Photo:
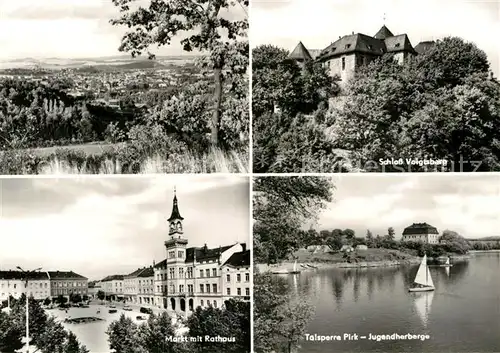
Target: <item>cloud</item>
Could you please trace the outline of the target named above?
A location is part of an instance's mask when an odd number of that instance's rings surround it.
[[[349,175],[342,176],[334,196],[336,201],[328,206],[328,210],[319,217],[320,229],[349,228],[355,229],[359,236],[364,236],[367,228],[376,234],[384,235],[388,227],[394,227],[397,235],[401,235],[404,228],[413,223],[426,222],[436,226],[439,231],[450,229],[457,231],[466,237],[475,238],[495,235],[499,235],[500,223],[500,176],[495,174],[453,174],[430,174],[370,175],[364,174],[359,176]]]

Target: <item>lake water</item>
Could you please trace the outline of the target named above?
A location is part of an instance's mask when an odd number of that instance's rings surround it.
[[[365,339],[321,342],[301,341],[300,353],[331,352],[500,352],[500,253],[474,253],[469,260],[455,263],[452,268],[430,267],[436,290],[432,292],[409,293],[408,289],[414,278],[419,265],[388,268],[354,269],[328,269],[302,273],[289,279],[291,286],[296,294],[307,298],[315,307],[315,314],[307,329],[307,333],[328,336],[334,335],[355,334],[359,336],[400,334],[429,335],[429,340],[406,340],[376,341]]]

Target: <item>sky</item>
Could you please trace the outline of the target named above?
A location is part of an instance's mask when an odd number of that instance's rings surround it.
[[[487,53],[492,69],[497,78],[500,73],[500,42],[496,39],[500,29],[500,0],[347,0],[252,0],[250,28],[250,42],[252,47],[264,44],[273,44],[291,51],[301,40],[308,49],[323,49],[343,35],[354,33],[361,33],[374,36],[384,23],[384,13],[386,18],[385,24],[395,35],[407,33],[413,46],[422,41],[440,39],[447,36],[457,36],[474,43]]]
[[[169,239],[167,218],[171,215],[174,187],[176,187],[180,214],[184,219],[184,236],[189,240],[188,247],[197,246],[216,247],[235,244],[237,242],[250,244],[249,207],[249,179],[244,177],[208,176],[193,176],[130,177],[26,178],[0,179],[0,270],[14,269],[17,265],[27,269],[41,267],[46,270],[74,271],[92,280],[101,279],[107,275],[131,273],[138,268],[151,265],[164,259],[166,255],[164,241]]]
[[[114,26],[109,23],[110,19],[119,17],[119,8],[114,6],[110,0],[0,0],[0,60],[8,60],[26,58],[86,58],[112,56],[123,54],[118,51],[121,39],[127,28]],[[183,51],[180,42],[183,36],[172,41],[170,46],[159,49],[153,48],[152,52],[158,55],[181,55],[190,54]],[[236,6],[223,15],[227,19],[241,18],[246,15],[240,6]],[[149,0],[139,0],[139,3],[149,4]]]
[[[385,235],[389,226],[395,229],[396,239],[400,239],[404,228],[414,223],[427,223],[437,228],[440,235],[446,229],[455,231],[467,238],[477,238],[489,236],[500,236],[500,174],[457,174],[439,173],[422,175],[418,174],[402,173],[398,174],[345,174],[335,177],[334,182],[335,187],[334,200],[319,217],[316,229],[321,230],[326,229],[331,231],[336,228],[344,229],[349,228],[353,229],[358,237],[365,237],[368,228],[375,235]]]

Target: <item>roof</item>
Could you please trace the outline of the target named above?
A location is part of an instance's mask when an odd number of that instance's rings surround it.
[[[375,35],[374,38],[382,40],[384,40],[389,37],[393,37],[394,36],[392,32],[384,25],[383,25]]]
[[[139,273],[138,277],[153,277],[154,275],[154,270],[152,266],[145,268]]]
[[[385,42],[363,34],[359,33],[342,37],[323,50],[319,59],[325,59],[343,54],[359,52],[360,53],[365,53],[375,55],[383,55],[386,51]]]
[[[192,247],[186,249],[186,256],[185,263],[190,263],[194,262],[195,256],[197,261],[201,261],[212,260],[218,259],[223,252],[229,249],[235,245],[225,246],[211,249],[205,246],[203,247]],[[166,259],[163,260],[154,266],[156,268],[161,268],[166,266]]]
[[[298,44],[293,51],[289,54],[288,58],[290,59],[299,60],[303,60],[305,61],[312,60],[312,57],[309,52],[305,47],[302,42],[299,42]]]
[[[415,52],[415,50],[412,46],[408,37],[406,34],[402,34],[395,36],[389,37],[384,40],[387,52],[395,52],[406,51]]]
[[[180,215],[178,207],[178,203],[176,195],[174,194],[172,211],[171,215],[168,220],[169,222],[173,220],[183,220],[183,217]]]
[[[51,280],[60,279],[87,279],[87,278],[72,271],[49,271],[50,278]]]
[[[226,262],[224,265],[227,265],[235,267],[243,267],[250,266],[250,250],[246,250],[246,251],[234,253]]]
[[[124,276],[122,275],[111,275],[106,277],[100,282],[106,282],[116,280],[123,280],[124,278]]]
[[[309,52],[312,58],[315,59],[319,56],[322,50],[323,49],[308,49]]]
[[[428,51],[435,45],[435,41],[424,41],[417,44],[414,49],[419,54],[423,54]]]
[[[10,271],[0,271],[0,279],[7,280],[24,280],[27,278],[26,277],[23,272],[19,271],[12,271],[8,270]],[[28,279],[33,280],[48,280],[49,278],[47,274],[47,272],[33,272],[28,274]]]
[[[415,235],[434,234],[439,234],[436,228],[426,223],[413,223],[412,225],[404,229],[403,234],[404,235]]]

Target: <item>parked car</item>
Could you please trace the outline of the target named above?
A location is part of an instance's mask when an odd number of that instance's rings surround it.
[[[141,307],[140,309],[140,313],[149,314],[153,314],[153,310],[150,308]]]
[[[115,309],[111,309],[108,311],[111,315],[113,313],[117,313],[117,310]]]
[[[112,304],[108,307],[112,308],[116,308],[116,305]]]
[[[132,311],[132,308],[130,306],[126,305],[123,307],[123,310],[128,311]]]
[[[141,316],[136,316],[136,320],[142,321],[140,320],[145,320],[145,317]]]

